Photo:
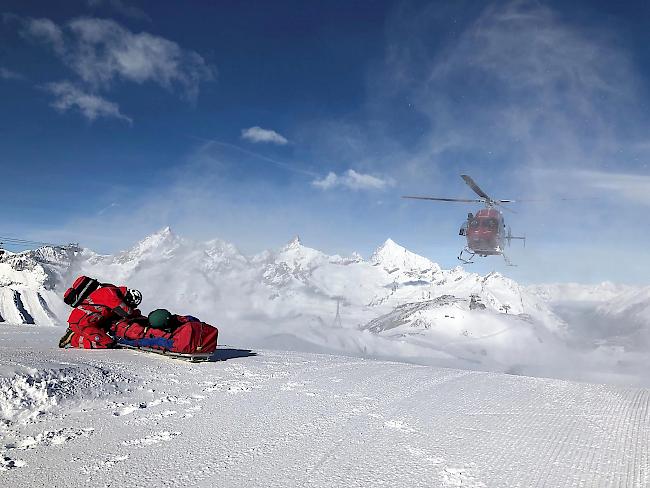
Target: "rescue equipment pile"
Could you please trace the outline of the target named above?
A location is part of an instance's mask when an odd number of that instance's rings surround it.
[[[73,308],[68,320],[69,328],[59,342],[59,347],[101,349],[119,346],[141,347],[156,351],[184,354],[209,353],[214,352],[217,346],[218,329],[191,316],[174,315],[163,309],[155,310],[146,318],[137,307],[141,301],[142,297],[139,291],[98,281],[86,276],[79,276],[64,295],[64,301]]]

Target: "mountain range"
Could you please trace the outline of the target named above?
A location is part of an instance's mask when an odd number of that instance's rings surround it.
[[[202,242],[184,239],[167,228],[147,237],[128,250],[114,255],[102,255],[87,249],[64,249],[48,247],[16,253],[5,251],[0,257],[0,323],[64,327],[69,310],[60,297],[77,275],[86,274],[108,282],[140,289],[144,297],[141,307],[145,314],[156,308],[168,308],[174,312],[192,314],[218,326],[222,343],[376,357],[428,364],[534,375],[591,379],[596,375],[606,375],[608,382],[635,376],[639,361],[645,361],[650,341],[650,289],[605,283],[594,285],[568,284],[522,285],[496,272],[482,276],[457,267],[447,270],[425,257],[415,254],[388,238],[370,257],[329,255],[303,245],[297,236],[280,249],[245,257],[234,245],[218,239]]]

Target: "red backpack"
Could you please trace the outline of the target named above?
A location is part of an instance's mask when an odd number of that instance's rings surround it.
[[[78,306],[84,300],[94,291],[100,286],[100,283],[95,279],[85,276],[79,276],[74,282],[72,286],[65,291],[64,296],[64,302],[74,308]]]

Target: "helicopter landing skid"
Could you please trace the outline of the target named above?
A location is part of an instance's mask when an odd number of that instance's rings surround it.
[[[476,253],[472,251],[468,248],[467,247],[463,249],[462,249],[457,259],[463,263],[464,264],[473,264],[473,258],[475,257]],[[464,255],[466,254],[467,256]]]
[[[457,258],[460,261],[464,264],[474,264],[473,260],[477,253],[466,247],[466,248],[462,249],[460,253]],[[500,252],[503,258],[507,265],[512,267],[516,267],[517,265],[512,263],[506,254],[502,252]],[[480,256],[485,256],[484,254]]]
[[[502,253],[502,255],[507,265],[512,267],[516,267],[517,265],[512,263],[508,257],[505,253]]]

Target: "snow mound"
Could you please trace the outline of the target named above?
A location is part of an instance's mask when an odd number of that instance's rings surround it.
[[[87,367],[78,368],[72,367],[57,369],[35,370],[28,368],[24,371],[17,371],[12,375],[8,374],[4,367],[0,376],[0,423],[6,426],[17,424],[25,424],[44,414],[65,400],[74,397],[86,397],[99,390],[101,386],[120,380],[121,376],[107,369]]]

